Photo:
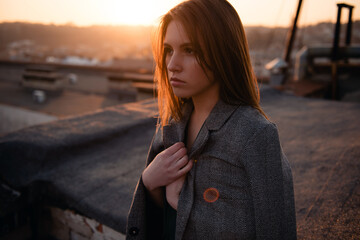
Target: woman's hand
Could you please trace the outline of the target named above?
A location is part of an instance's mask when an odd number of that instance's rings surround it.
[[[177,210],[178,202],[180,193],[186,177],[186,174],[185,174],[179,178],[166,186],[166,197],[167,201],[171,207]],[[192,162],[191,160],[190,162]]]
[[[191,169],[192,165],[192,161],[188,161],[187,151],[183,142],[178,142],[163,151],[157,155],[144,171],[142,174],[142,180],[144,184],[148,191],[152,191],[160,187],[168,185],[187,173]]]

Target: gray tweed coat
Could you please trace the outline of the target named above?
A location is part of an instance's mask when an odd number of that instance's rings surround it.
[[[296,239],[296,224],[292,177],[290,166],[281,148],[276,126],[267,120],[256,110],[251,107],[229,105],[219,101],[215,106],[199,132],[193,146],[188,153],[189,158],[197,160],[193,167],[188,174],[182,189],[179,200],[176,223],[176,239]],[[146,190],[140,178],[134,194],[133,201],[129,212],[127,226],[127,239],[161,239],[162,227],[162,209],[157,208],[147,195]],[[158,128],[149,151],[146,166],[150,163],[158,153],[176,142],[184,141],[186,125],[193,107],[190,103],[184,106],[184,118],[179,122],[172,122],[162,130]]]

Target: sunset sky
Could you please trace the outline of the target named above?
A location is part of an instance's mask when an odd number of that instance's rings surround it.
[[[148,25],[155,24],[159,17],[181,1],[182,0],[72,0],[0,0],[0,22],[27,21],[38,23],[44,23],[65,24],[70,23],[81,26],[96,25],[116,25],[120,24],[141,25]],[[229,0],[239,13],[244,25],[284,26],[287,27],[291,22],[295,12],[299,0]],[[300,20],[300,25],[306,25],[313,24],[320,21],[336,21],[337,10],[336,3],[345,2],[355,6],[353,13],[353,20],[360,20],[360,0],[348,0],[344,1],[334,0],[303,0],[303,5]],[[343,11],[343,22],[347,20],[348,11]]]

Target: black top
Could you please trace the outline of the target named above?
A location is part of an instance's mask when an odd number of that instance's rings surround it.
[[[177,211],[169,205],[169,204],[166,199],[166,194],[164,194],[164,208],[163,227],[163,240],[174,240],[175,238],[176,221]]]

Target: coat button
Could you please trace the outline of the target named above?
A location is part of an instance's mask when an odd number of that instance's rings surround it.
[[[138,235],[139,231],[140,230],[136,227],[133,227],[129,229],[129,233],[131,236],[135,236]]]

